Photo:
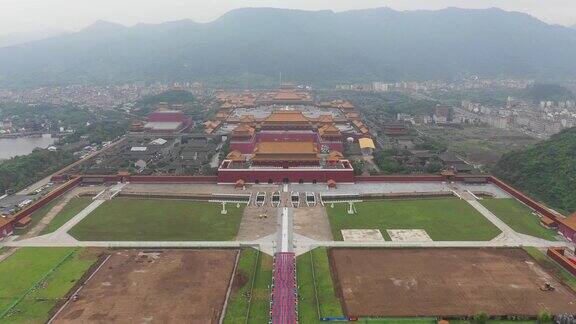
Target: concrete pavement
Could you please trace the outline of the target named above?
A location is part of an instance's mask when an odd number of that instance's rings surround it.
[[[283,203],[278,209],[278,225],[276,233],[261,238],[257,240],[243,241],[138,241],[78,241],[69,235],[68,231],[104,202],[117,194],[125,184],[118,184],[97,197],[97,199],[54,233],[19,241],[10,241],[3,244],[9,247],[44,246],[119,247],[128,248],[132,247],[147,248],[176,248],[180,247],[193,248],[236,248],[246,246],[253,246],[268,254],[272,255],[276,251],[293,251],[299,255],[319,246],[334,247],[415,247],[419,248],[434,247],[510,247],[533,246],[541,248],[565,246],[572,247],[573,243],[554,241],[549,241],[516,232],[481,204],[474,197],[464,190],[456,187],[451,188],[457,191],[459,196],[501,230],[502,234],[490,241],[449,241],[415,242],[402,241],[366,242],[319,241],[297,234],[293,232],[293,208],[289,206],[289,191],[286,185],[283,191]]]

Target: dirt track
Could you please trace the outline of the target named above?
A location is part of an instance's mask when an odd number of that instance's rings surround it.
[[[453,248],[429,249],[332,249],[330,253],[334,277],[347,314],[351,316],[429,316],[472,315],[480,311],[493,315],[517,314],[522,315],[535,315],[544,308],[552,313],[576,313],[576,295],[543,270],[527,253],[520,249],[462,249]],[[539,289],[545,282],[550,282],[557,290],[550,292],[544,292]]]
[[[237,251],[233,250],[165,250],[145,251],[153,253],[145,253],[141,250],[115,250],[112,256],[81,291],[79,300],[68,305],[56,319],[55,323],[217,323],[219,318],[232,272]]]

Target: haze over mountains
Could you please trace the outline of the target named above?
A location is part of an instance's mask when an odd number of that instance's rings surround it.
[[[280,72],[289,79],[321,83],[330,81],[446,79],[475,75],[490,77],[566,78],[576,75],[576,30],[544,23],[528,15],[496,9],[474,10],[452,8],[436,11],[396,11],[386,8],[359,10],[336,13],[329,11],[307,11],[261,8],[233,10],[211,23],[199,24],[189,20],[177,21],[154,25],[144,24],[128,27],[100,21],[79,32],[6,48],[0,48],[0,86],[30,86],[93,82],[120,82],[140,80],[227,80],[238,83],[244,80],[276,80]]]
[[[18,45],[49,38],[62,35],[66,33],[65,31],[56,29],[44,29],[46,30],[33,31],[29,32],[13,33],[2,35],[0,35],[0,48]]]

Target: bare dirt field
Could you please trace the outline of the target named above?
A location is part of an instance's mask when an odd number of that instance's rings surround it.
[[[275,233],[277,225],[277,220],[278,208],[271,207],[269,203],[265,206],[259,207],[254,206],[254,204],[249,204],[244,210],[238,233],[236,239],[241,241],[256,240]]]
[[[518,249],[424,248],[426,249],[331,249],[330,254],[333,276],[347,316],[428,316],[473,315],[481,310],[491,315],[536,315],[541,309],[554,313],[576,313],[576,294],[542,269],[525,251]],[[555,291],[544,291],[540,289],[547,281],[555,287]]]
[[[333,240],[332,234],[328,217],[325,208],[319,204],[316,207],[309,207],[301,205],[299,207],[294,209],[294,232],[316,240],[327,241]]]
[[[238,251],[232,250],[119,250],[112,252],[112,256],[96,273],[79,293],[80,299],[70,303],[56,318],[55,323],[218,323],[235,260]]]

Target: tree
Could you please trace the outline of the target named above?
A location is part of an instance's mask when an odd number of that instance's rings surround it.
[[[576,180],[576,126],[562,131],[548,139],[524,150],[510,152],[503,155],[493,169],[492,173],[513,185],[560,211],[570,213],[576,211],[576,190],[574,190],[574,184]]]
[[[486,312],[478,312],[478,313],[474,315],[474,322],[477,324],[485,324],[488,322],[489,316]]]
[[[354,170],[354,175],[360,175],[363,173],[365,164],[366,162],[362,160],[352,160],[351,163]]]
[[[541,324],[551,323],[553,319],[551,314],[545,310],[541,310],[538,314],[538,322]]]
[[[402,173],[406,171],[406,170],[399,162],[394,159],[394,156],[398,153],[394,150],[386,150],[384,151],[380,151],[376,152],[375,157],[375,161],[378,166],[383,173],[389,174],[398,173]]]
[[[436,161],[434,161],[427,163],[427,165],[425,167],[425,172],[431,174],[440,172],[442,168],[442,164],[441,163]]]

